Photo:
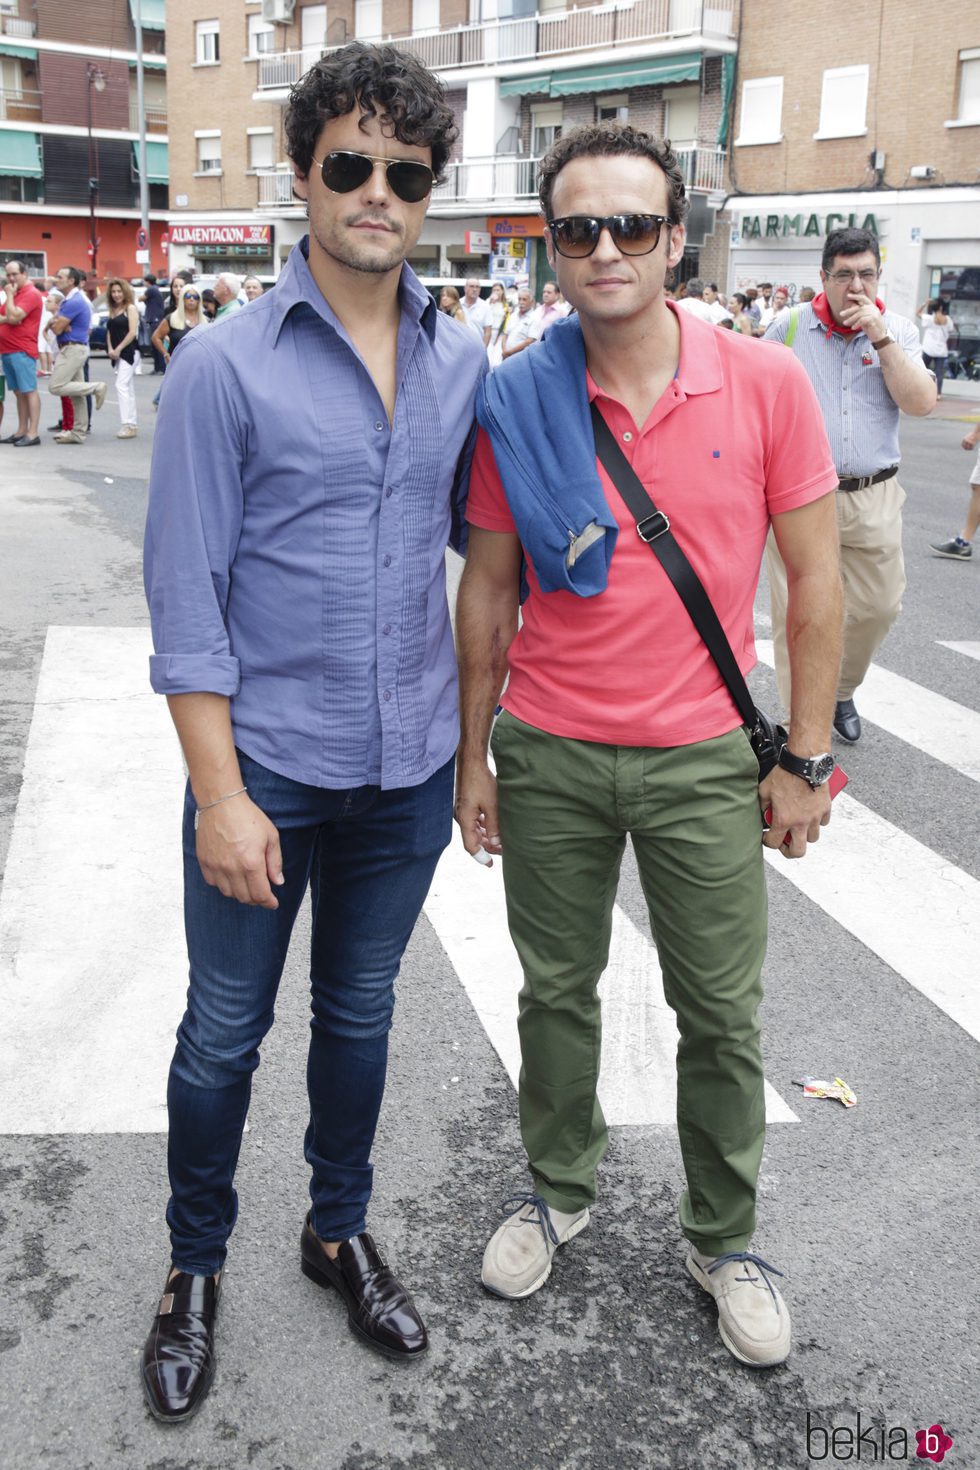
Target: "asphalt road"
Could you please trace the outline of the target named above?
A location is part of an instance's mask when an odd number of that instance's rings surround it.
[[[186,1427],[160,1428],[143,1409],[136,1367],[166,1267],[164,1134],[8,1134],[0,1151],[0,1459],[6,1470],[483,1470],[695,1470],[801,1470],[828,1448],[824,1464],[884,1458],[882,1443],[916,1463],[914,1431],[938,1422],[953,1436],[952,1469],[980,1464],[976,1334],[976,1041],[895,967],[774,868],[770,869],[771,935],[764,1016],[766,1074],[801,1120],[769,1129],[756,1247],[784,1271],[796,1328],[789,1364],[760,1374],[738,1367],[717,1339],[714,1310],[685,1275],[674,1204],[682,1181],[675,1131],[667,1126],[615,1127],[592,1227],[558,1257],[552,1281],[538,1296],[513,1305],[485,1296],[478,1283],[480,1254],[502,1198],[523,1186],[513,1088],[431,922],[421,919],[403,965],[386,1103],[377,1142],[372,1229],[425,1310],[433,1346],[425,1362],[403,1367],[378,1360],[346,1331],[340,1308],[298,1273],[298,1238],[307,1198],[303,1158],[307,919],[300,920],[259,1073],[238,1178],[242,1207],[224,1283],[216,1386],[200,1415]],[[47,627],[145,625],[139,558],[156,380],[137,379],[140,438],[118,442],[111,395],[86,445],[0,452],[0,860],[5,861],[17,806]],[[945,417],[904,423],[905,537],[909,584],[905,610],[879,658],[880,667],[980,714],[980,664],[941,643],[978,640],[980,556],[964,566],[931,558],[926,543],[960,526],[970,461],[958,447],[970,406],[948,404]],[[871,721],[863,741],[843,757],[859,802],[946,867],[979,879],[977,780]],[[859,1095],[857,1108],[802,1100],[790,1081],[803,1073],[843,1075]],[[869,913],[880,902],[886,850],[854,880]],[[634,866],[626,861],[618,903],[640,927],[645,921]],[[951,933],[940,925],[924,936],[942,973]],[[753,678],[760,702],[775,703],[773,674],[762,666]],[[107,1080],[93,1051],[90,1083],[96,1094]],[[92,852],[92,883],[113,854]],[[759,632],[766,634],[767,598],[759,596]],[[70,760],[50,780],[71,786]],[[839,1428],[832,1454],[822,1429]],[[128,814],[115,813],[122,843]]]

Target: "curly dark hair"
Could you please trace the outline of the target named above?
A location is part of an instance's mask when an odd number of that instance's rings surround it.
[[[439,183],[457,133],[453,113],[446,103],[444,85],[414,55],[390,45],[369,45],[355,41],[317,61],[291,89],[284,125],[288,155],[303,176],[309,173],[318,137],[326,123],[360,108],[362,125],[370,116],[392,125],[395,138],[405,144],[431,147],[433,170]]]
[[[660,140],[653,135],[623,123],[609,121],[574,127],[555,141],[541,161],[538,179],[538,191],[542,210],[546,219],[551,218],[554,183],[560,171],[575,158],[632,155],[647,157],[660,167],[666,176],[668,188],[668,212],[671,223],[684,224],[689,208],[684,179],[669,140]]]

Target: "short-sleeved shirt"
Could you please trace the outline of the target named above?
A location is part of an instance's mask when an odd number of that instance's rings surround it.
[[[471,306],[467,304],[465,298],[461,299],[460,304],[468,327],[478,334],[482,340],[485,329],[492,326],[492,319],[489,304],[485,301],[478,297]]]
[[[678,373],[639,431],[625,407],[588,379],[588,390],[657,506],[668,514],[673,532],[710,596],[744,674],[755,665],[753,604],[770,516],[798,508],[836,490],[837,480],[814,391],[793,355],[760,350],[759,344],[680,313],[681,353]],[[599,481],[620,528],[605,592],[587,599],[563,590],[543,594],[530,562],[522,625],[508,651],[510,678],[501,702],[517,718],[546,732],[582,740],[629,746],[675,746],[713,738],[738,727],[741,719],[714,663],[662,568],[635,531],[635,522],[600,464]],[[516,531],[488,437],[481,431],[473,463],[467,517],[474,526],[512,534]]]
[[[60,348],[71,344],[88,344],[91,319],[91,306],[88,299],[78,287],[68,294],[59,306],[58,314],[69,322],[69,326],[56,338]]]
[[[25,316],[19,323],[7,323],[1,311],[6,301],[0,302],[0,354],[8,355],[20,352],[37,361],[39,354],[39,333],[41,316],[44,308],[44,299],[33,283],[27,282],[15,293],[14,304],[17,309],[25,311]]]
[[[835,464],[841,478],[863,477],[900,463],[899,434],[900,412],[887,387],[878,357],[864,331],[846,335],[828,331],[809,302],[793,309],[797,312],[797,327],[791,349],[805,369],[820,402]],[[886,310],[882,314],[886,331],[913,362],[922,363],[922,348],[914,322]],[[771,323],[765,340],[782,343],[788,333],[793,313],[787,310]]]
[[[539,338],[540,332],[537,322],[537,311],[532,307],[526,313],[522,314],[517,311],[511,313],[504,336],[504,349],[509,350],[526,341],[533,341]]]

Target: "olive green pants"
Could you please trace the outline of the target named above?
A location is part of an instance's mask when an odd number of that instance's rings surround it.
[[[607,1130],[596,1093],[600,1065],[601,1019],[597,985],[607,961],[618,876],[627,833],[632,840],[662,969],[666,1000],[675,1013],[680,1035],[677,1057],[677,1121],[687,1185],[679,1206],[683,1234],[708,1255],[745,1248],[754,1229],[756,1187],[766,1130],[758,1013],[768,923],[755,757],[742,728],[716,739],[672,748],[617,747],[549,735],[504,713],[497,720],[493,736],[509,928],[524,971],[518,1011],[522,1061],[519,1090],[521,1132],[537,1190],[556,1209],[574,1213],[596,1200],[596,1170],[607,1143]]]

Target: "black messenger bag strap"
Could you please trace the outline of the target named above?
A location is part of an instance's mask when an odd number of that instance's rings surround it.
[[[637,523],[637,533],[650,547],[676,590],[721,674],[745,725],[752,731],[758,723],[758,713],[725,633],[701,582],[670,529],[669,518],[657,508],[622,451],[594,401],[591,410],[597,455]]]

